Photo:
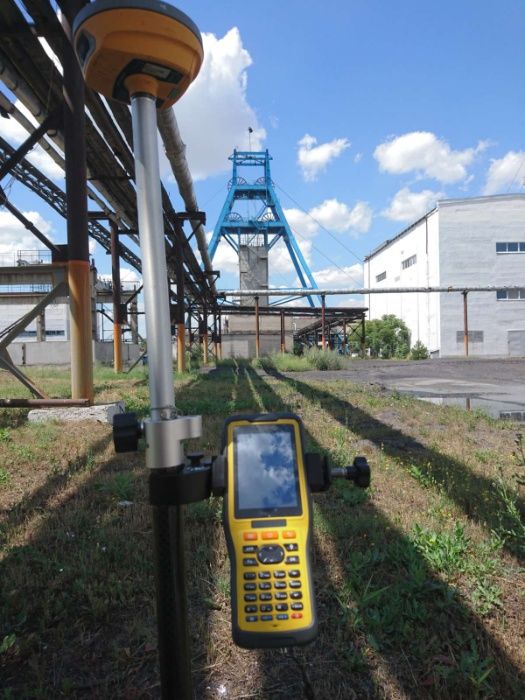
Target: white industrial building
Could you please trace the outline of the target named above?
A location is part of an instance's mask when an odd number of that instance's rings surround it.
[[[506,286],[524,285],[518,290],[502,290],[490,292],[469,292],[467,297],[469,354],[480,356],[525,356],[525,194],[504,195],[439,201],[434,209],[392,239],[385,242],[364,259],[364,284],[369,288],[443,287]],[[368,319],[376,319],[392,313],[403,320],[411,330],[411,345],[420,340],[434,356],[456,356],[464,354],[464,313],[463,296],[459,293],[398,293],[368,294]]]

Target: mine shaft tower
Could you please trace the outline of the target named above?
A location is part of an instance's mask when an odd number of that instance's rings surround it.
[[[229,158],[233,164],[232,177],[228,185],[228,195],[222,209],[209,245],[209,254],[212,261],[222,237],[235,250],[239,257],[240,289],[268,289],[268,253],[279,240],[283,240],[299,279],[302,288],[316,290],[317,285],[287,221],[275,191],[270,172],[270,163],[271,157],[268,151],[235,151]],[[241,167],[256,167],[263,170],[263,174],[250,182],[238,174]],[[250,297],[241,297],[241,305],[254,305],[254,299]],[[268,297],[259,299],[262,306],[268,306]],[[279,300],[279,304],[295,299],[295,296]],[[314,306],[313,296],[308,296],[309,305]]]

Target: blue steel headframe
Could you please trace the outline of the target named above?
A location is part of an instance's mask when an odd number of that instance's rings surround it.
[[[220,241],[223,237],[238,253],[242,238],[243,244],[251,245],[254,240],[259,246],[261,235],[268,252],[278,240],[283,239],[303,289],[318,289],[317,284],[289,226],[275,191],[270,172],[270,151],[235,151],[229,158],[232,162],[232,178],[229,184],[229,190],[209,244],[209,256],[213,259]],[[237,174],[240,166],[263,168],[264,175],[251,184]],[[235,204],[239,201],[259,203],[258,213],[252,217],[241,216],[235,209]],[[312,296],[307,296],[310,306],[315,306]]]

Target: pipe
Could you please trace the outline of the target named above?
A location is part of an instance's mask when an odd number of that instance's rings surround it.
[[[504,290],[508,291],[522,289],[523,285],[516,285],[494,286],[462,286],[458,285],[443,287],[421,287],[379,288],[314,289],[315,295],[360,295],[392,293],[429,293],[434,292],[439,293],[444,292],[448,293],[457,292],[495,292],[499,290]],[[297,296],[304,297],[312,295],[312,290],[306,290],[302,288],[296,289],[289,288],[283,289],[269,288],[271,289],[252,289],[218,290],[218,298],[233,297],[250,297],[256,295],[263,295],[276,297],[285,296]]]
[[[89,405],[89,399],[29,399],[13,398],[11,399],[0,399],[0,408],[27,408],[64,407],[85,406]]]
[[[179,192],[189,213],[200,211],[199,210],[192,179],[188,166],[185,153],[186,147],[182,140],[175,115],[173,109],[158,111],[158,126],[165,148],[166,155],[169,161],[178,186]],[[190,219],[190,223],[195,232],[198,247],[205,270],[208,275],[210,287],[213,293],[217,292],[212,274],[212,264],[209,257],[208,248],[203,225],[197,220]]]

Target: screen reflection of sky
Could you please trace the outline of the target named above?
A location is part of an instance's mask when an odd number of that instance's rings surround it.
[[[296,471],[292,426],[267,426],[241,426],[235,429],[235,443],[237,487],[237,505],[239,510],[268,510],[298,507],[298,485]]]

